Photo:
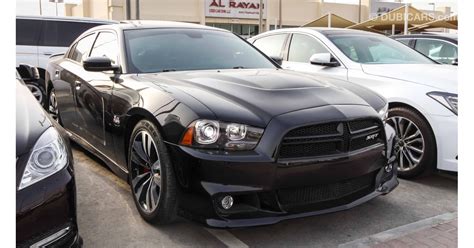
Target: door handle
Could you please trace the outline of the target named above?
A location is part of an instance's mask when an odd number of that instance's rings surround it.
[[[50,56],[54,53],[51,52],[43,52],[43,55]]]
[[[80,81],[76,80],[75,83],[75,88],[76,90],[80,90],[82,83]]]

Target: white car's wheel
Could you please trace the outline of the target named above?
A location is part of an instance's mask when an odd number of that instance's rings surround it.
[[[398,175],[402,178],[412,178],[420,175],[424,172],[428,172],[435,166],[436,160],[436,145],[434,135],[428,123],[416,112],[408,108],[400,107],[389,109],[389,116],[387,122],[390,125],[395,129],[398,141],[395,148],[398,160]]]

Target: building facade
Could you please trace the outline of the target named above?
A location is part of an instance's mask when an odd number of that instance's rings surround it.
[[[65,4],[65,12],[67,16],[75,16],[117,20],[133,19],[178,21],[196,23],[227,29],[243,36],[251,36],[259,33],[260,5],[260,0],[83,0],[78,4]],[[369,16],[370,0],[361,0],[361,6],[357,5],[324,2],[324,0],[263,0],[262,23],[261,31],[271,30],[277,27],[294,27],[303,25],[330,12],[355,22],[366,20]]]
[[[346,4],[327,2],[323,0],[83,0],[75,4],[65,4],[65,15],[70,16],[87,17],[117,20],[125,20],[129,19],[178,21],[195,23],[227,29],[244,37],[249,37],[257,34],[261,31],[271,30],[280,27],[294,27],[303,25],[329,13],[338,15],[356,23],[366,20],[374,16],[374,10],[378,11],[388,9],[385,2],[377,0],[361,0],[359,4]],[[262,20],[260,23],[260,2],[262,2]],[[393,8],[402,3],[392,3],[389,7]],[[261,22],[262,26],[258,27]]]

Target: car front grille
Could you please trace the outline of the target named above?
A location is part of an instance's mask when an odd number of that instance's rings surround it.
[[[375,173],[370,173],[365,175],[333,183],[316,185],[306,187],[283,189],[277,190],[277,195],[282,208],[286,211],[293,212],[312,210],[325,209],[349,203],[371,192],[375,189]]]
[[[384,135],[381,121],[374,119],[365,119],[346,122],[336,122],[320,124],[302,127],[291,130],[285,135],[280,146],[278,157],[281,159],[288,159],[316,157],[335,155],[363,149],[378,144],[384,144]]]

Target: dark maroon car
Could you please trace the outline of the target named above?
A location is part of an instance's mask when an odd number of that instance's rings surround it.
[[[68,138],[64,130],[46,113],[21,79],[17,73],[16,96],[16,119],[17,127],[16,140],[16,247],[81,247],[82,241],[79,236],[76,218],[76,192],[73,165],[73,159]]]

